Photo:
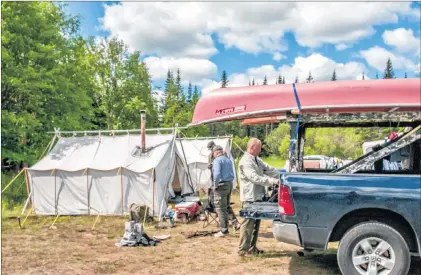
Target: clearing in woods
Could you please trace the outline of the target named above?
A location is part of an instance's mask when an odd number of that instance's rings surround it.
[[[179,232],[216,229],[215,224],[203,229],[201,222],[183,225],[179,224],[174,228],[157,230],[153,225],[146,225],[146,233],[151,237],[155,235],[170,234],[171,238],[160,243],[155,247],[116,247],[115,243],[119,242],[124,232],[124,222],[128,217],[100,217],[93,231],[91,229],[96,217],[78,216],[80,217],[59,217],[53,229],[48,229],[55,217],[32,217],[27,220],[23,229],[19,229],[16,219],[6,218],[2,219],[2,274],[67,274],[71,275],[82,274],[210,274],[275,274],[280,275],[293,274],[297,275],[314,274],[327,275],[340,273],[336,263],[335,246],[326,252],[315,252],[303,258],[296,255],[299,247],[278,242],[272,237],[270,221],[262,222],[258,247],[265,250],[265,255],[246,258],[239,258],[236,253],[238,245],[239,233],[231,231],[228,237],[219,240],[212,236],[187,239]],[[420,258],[413,257],[410,275],[420,274],[421,266]],[[239,205],[237,196],[234,209],[237,214]]]

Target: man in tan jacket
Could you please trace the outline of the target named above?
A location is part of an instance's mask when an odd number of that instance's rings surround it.
[[[255,138],[251,138],[247,145],[247,151],[241,159],[239,163],[238,173],[240,182],[240,199],[242,203],[242,207],[246,207],[252,203],[262,201],[266,192],[265,187],[280,183],[280,172],[276,169],[263,162],[258,156],[261,151],[261,141]],[[238,254],[241,256],[245,256],[247,254],[259,254],[264,252],[256,247],[260,224],[260,220],[244,219],[240,228],[240,242]]]

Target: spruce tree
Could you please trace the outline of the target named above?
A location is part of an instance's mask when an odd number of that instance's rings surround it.
[[[278,84],[283,84],[282,77],[280,74],[278,77]]]
[[[254,77],[252,81],[252,86],[255,86],[255,82]]]
[[[404,78],[407,78],[407,73],[405,72]]]
[[[190,105],[192,101],[192,99],[193,93],[191,81],[189,81],[189,83],[187,91],[187,101]]]
[[[311,74],[311,72],[310,70],[308,78],[306,80],[307,83],[312,83],[313,81],[314,83],[313,78]]]
[[[227,76],[227,74],[225,70],[223,70],[221,80],[221,88],[225,88],[228,87],[228,83],[229,83]]]
[[[263,85],[267,85],[267,79],[266,75],[264,76]]]
[[[282,84],[285,84],[285,77],[283,77]]]
[[[363,72],[362,76],[362,80],[365,80],[365,72]]]
[[[331,81],[336,81],[337,79],[336,72],[334,69],[332,76]]]
[[[393,79],[394,77],[394,72],[392,62],[390,58],[388,58],[386,65],[386,67],[384,73],[384,79]]]
[[[179,67],[177,70],[177,74],[175,84],[177,89],[177,93],[176,97],[179,105],[182,106],[185,101],[184,89],[183,88],[181,84],[181,75]]]
[[[200,93],[197,86],[194,86],[194,89],[192,97],[192,104],[194,107],[197,103],[200,97]]]

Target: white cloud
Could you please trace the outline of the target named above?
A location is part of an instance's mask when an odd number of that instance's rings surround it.
[[[393,53],[385,49],[378,46],[376,46],[366,50],[360,51],[360,56],[365,59],[368,64],[372,67],[377,69],[378,71],[382,71],[385,69],[388,58],[390,58],[392,62],[394,69],[406,69],[414,71],[416,67],[414,63],[410,60],[402,56]]]
[[[399,28],[394,30],[385,30],[382,36],[384,43],[397,49],[397,51],[405,53],[416,53],[417,56],[420,56],[420,37],[415,37],[412,29]]]
[[[273,54],[287,50],[287,45],[284,39],[284,33],[293,32],[297,41],[301,46],[318,47],[324,43],[341,44],[347,44],[371,35],[375,32],[373,26],[386,23],[396,23],[401,16],[419,16],[419,10],[411,10],[411,3],[402,2],[398,3],[379,2],[375,3],[357,2],[352,3],[272,2],[268,3],[252,2],[243,3],[235,2],[124,2],[117,4],[105,5],[105,14],[101,21],[103,29],[110,31],[111,35],[121,37],[130,48],[139,50],[146,54],[155,54],[161,56],[187,57],[206,58],[218,52],[211,37],[213,35],[228,48],[235,47],[245,52],[257,54],[264,52]]]
[[[333,3],[299,3],[296,16],[296,26],[295,28],[296,38],[299,44],[304,46],[315,47],[319,46],[323,43],[347,43],[358,40],[362,38],[370,36],[375,33],[373,26],[388,23],[397,23],[399,16],[419,16],[419,11],[410,9],[410,3],[389,3],[385,2],[371,3],[356,2],[348,3],[339,2]]]
[[[207,57],[217,52],[210,34],[206,30],[206,21],[200,18],[206,11],[206,6],[199,3],[155,2],[123,2],[119,4],[104,5],[105,9],[104,16],[101,20],[102,28],[111,32],[111,36],[119,36],[132,49],[140,50],[144,53],[162,55],[200,57]]]
[[[344,44],[343,43],[335,45],[336,50],[338,51],[342,51],[351,47],[350,45]]]
[[[367,74],[367,70],[363,64],[358,62],[338,63],[318,53],[314,53],[306,57],[297,57],[292,65],[286,65],[276,68],[272,65],[265,65],[258,67],[249,68],[245,73],[236,73],[229,76],[229,87],[246,86],[254,79],[260,86],[262,84],[265,76],[266,76],[269,84],[275,84],[278,77],[281,75],[285,78],[286,83],[293,83],[298,76],[300,82],[304,82],[310,71],[315,81],[326,81],[331,79],[334,69],[338,79],[358,79],[365,70]],[[220,87],[220,83],[216,81],[210,85],[203,88],[204,93]]]
[[[163,100],[165,96],[165,92],[162,90],[154,89],[153,91],[152,89],[152,94],[155,99],[157,100],[159,106],[160,105],[161,107],[162,100]]]
[[[221,87],[221,82],[215,81],[216,80],[212,80],[202,86],[202,94],[205,94],[210,92]]]
[[[197,83],[204,78],[208,78],[215,77],[217,73],[217,66],[213,63],[207,59],[185,58],[163,57],[156,57],[146,57],[143,61],[148,68],[152,78],[152,80],[161,80],[167,78],[167,73],[169,69],[175,72],[178,68],[180,69],[181,79],[185,82],[192,81],[193,84]]]
[[[275,52],[273,55],[272,59],[275,61],[279,61],[283,59],[284,59],[288,58],[283,54],[282,54],[279,52]]]

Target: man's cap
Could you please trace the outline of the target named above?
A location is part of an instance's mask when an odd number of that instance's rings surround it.
[[[223,151],[223,148],[219,145],[217,145],[212,148],[212,152],[221,151]]]
[[[215,145],[214,141],[210,141],[207,145],[207,147],[208,149],[212,149]]]

